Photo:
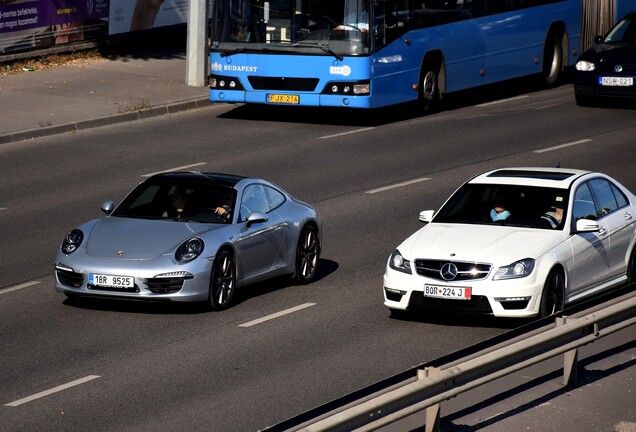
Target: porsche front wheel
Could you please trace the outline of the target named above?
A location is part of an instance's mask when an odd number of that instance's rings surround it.
[[[217,255],[214,261],[210,283],[210,289],[208,302],[210,307],[215,310],[220,310],[225,309],[229,306],[235,290],[236,282],[236,266],[233,254],[227,250],[222,250]]]

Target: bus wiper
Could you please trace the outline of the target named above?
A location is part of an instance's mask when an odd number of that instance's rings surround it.
[[[220,55],[223,59],[223,57],[231,56],[236,54],[249,52],[252,53],[269,53],[273,52],[273,51],[267,48],[258,49],[252,48],[237,48],[237,49],[221,51]]]
[[[319,42],[297,42],[292,45],[292,46],[296,47],[301,46],[314,47],[318,47],[325,52],[335,57],[338,61],[342,61],[344,57],[330,49],[329,47]]]

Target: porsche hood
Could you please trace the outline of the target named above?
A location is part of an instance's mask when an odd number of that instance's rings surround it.
[[[170,220],[152,220],[115,217],[106,217],[98,220],[86,235],[86,251],[88,255],[97,257],[118,258],[130,260],[150,260],[165,254],[172,254],[181,243],[204,232],[219,227],[213,225],[196,223],[178,222]]]

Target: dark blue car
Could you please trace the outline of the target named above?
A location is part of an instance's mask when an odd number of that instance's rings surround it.
[[[623,17],[609,32],[605,37],[599,35],[595,39],[595,45],[583,53],[576,64],[573,79],[576,101],[578,105],[589,105],[596,98],[636,98],[636,12],[631,12]]]

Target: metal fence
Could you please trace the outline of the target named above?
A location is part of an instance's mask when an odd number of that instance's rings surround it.
[[[307,432],[372,431],[394,423],[406,417],[425,410],[426,414],[426,432],[433,432],[439,429],[441,403],[464,392],[535,364],[559,355],[564,355],[564,385],[574,384],[576,377],[578,348],[636,323],[636,296],[633,291],[602,308],[581,316],[559,317],[549,326],[517,337],[507,342],[444,365],[419,369],[414,377],[338,408],[285,430]]]

